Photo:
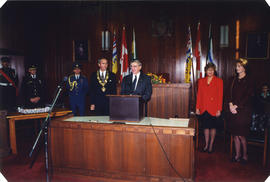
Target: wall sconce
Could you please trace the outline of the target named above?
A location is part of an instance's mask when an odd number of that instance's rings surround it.
[[[224,25],[220,26],[220,47],[229,47],[229,26],[227,25]]]
[[[110,32],[107,30],[101,32],[102,40],[102,51],[108,51],[110,48]]]

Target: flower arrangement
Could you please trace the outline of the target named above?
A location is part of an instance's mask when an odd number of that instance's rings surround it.
[[[166,79],[162,77],[164,76],[162,75],[159,76],[153,73],[147,73],[147,75],[151,77],[151,80],[152,84],[157,84],[166,83]]]

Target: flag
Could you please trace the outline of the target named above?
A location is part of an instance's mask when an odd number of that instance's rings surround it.
[[[133,60],[137,59],[136,52],[136,48],[135,35],[135,31],[133,27],[133,34],[132,47],[132,60]]]
[[[209,30],[209,40],[208,49],[207,53],[206,64],[209,62],[213,63],[213,49],[212,34],[211,29],[211,25],[210,23]]]
[[[116,34],[114,30],[113,41],[113,45],[112,60],[112,72],[116,74],[118,70],[117,59],[117,51],[116,38]]]
[[[129,74],[128,61],[128,54],[126,41],[125,32],[125,27],[123,27],[122,36],[121,54],[120,62],[121,66],[121,73],[120,78],[121,82],[122,82],[123,77]]]
[[[188,28],[188,34],[187,49],[186,55],[187,57],[186,61],[185,76],[185,83],[190,83],[191,81],[191,75],[192,59],[192,41],[191,36],[190,25]]]
[[[199,21],[197,28],[197,33],[196,42],[195,49],[196,65],[196,77],[197,79],[202,78],[202,72],[201,68],[202,70],[201,57],[201,45],[200,30],[200,23]]]

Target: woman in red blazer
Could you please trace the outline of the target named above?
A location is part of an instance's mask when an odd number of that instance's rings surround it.
[[[204,152],[212,153],[213,151],[213,145],[216,133],[217,123],[217,118],[221,115],[223,99],[223,80],[215,76],[216,66],[212,63],[208,63],[205,68],[206,77],[203,78],[198,80],[198,88],[196,108],[196,114],[199,115],[199,120],[202,124],[202,126],[204,130],[205,140],[205,145],[203,149]],[[211,135],[211,139],[209,138],[210,134]]]

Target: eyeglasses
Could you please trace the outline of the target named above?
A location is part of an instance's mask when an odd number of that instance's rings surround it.
[[[134,65],[130,65],[130,68],[133,68],[140,67],[140,65],[136,65],[138,64]]]

